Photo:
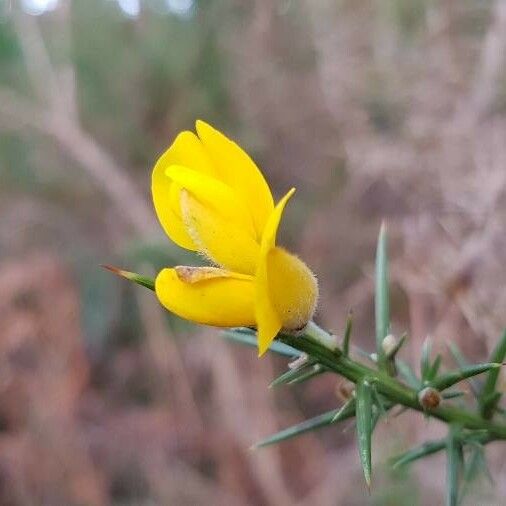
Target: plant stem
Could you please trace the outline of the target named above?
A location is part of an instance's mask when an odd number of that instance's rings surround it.
[[[495,439],[506,440],[506,425],[490,421],[471,411],[447,405],[440,406],[427,412],[418,402],[418,391],[381,371],[369,367],[345,356],[337,346],[335,338],[312,322],[306,329],[303,335],[297,336],[282,334],[278,337],[284,343],[317,359],[323,366],[355,383],[366,377],[373,383],[378,392],[384,395],[393,402],[416,410],[450,424],[458,424],[467,429],[474,430],[485,430]]]

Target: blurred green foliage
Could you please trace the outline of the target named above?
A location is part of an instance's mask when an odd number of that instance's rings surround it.
[[[212,25],[203,22],[212,6],[205,2],[200,5],[196,14],[187,18],[170,15],[161,16],[153,11],[145,10],[141,20],[129,20],[104,0],[81,0],[75,2],[72,14],[73,37],[72,58],[76,66],[80,106],[85,124],[107,142],[115,146],[124,161],[143,168],[153,162],[154,154],[167,145],[170,131],[184,126],[191,128],[196,117],[218,117],[226,122],[227,96],[224,85],[222,56],[218,52],[217,33]],[[167,138],[158,139],[159,132],[166,132]]]

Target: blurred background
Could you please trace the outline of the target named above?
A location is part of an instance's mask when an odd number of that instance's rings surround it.
[[[339,406],[341,385],[334,376],[322,376],[300,387],[266,388],[287,362],[272,356],[258,361],[254,350],[221,340],[218,330],[190,325],[162,311],[153,295],[100,269],[101,262],[152,275],[163,266],[197,261],[168,241],[158,225],[149,199],[150,173],[154,162],[181,129],[192,129],[196,118],[206,119],[238,141],[258,162],[279,198],[292,184],[299,189],[284,219],[281,241],[303,257],[318,275],[322,292],[317,321],[340,335],[349,309],[355,312],[355,343],[373,351],[373,255],[379,224],[384,217],[389,225],[394,331],[411,335],[402,357],[417,364],[423,339],[430,334],[449,367],[454,366],[445,343],[453,340],[474,360],[486,358],[506,322],[506,0],[0,0],[0,504],[4,506],[47,505],[298,505],[440,505],[444,496],[444,456],[435,456],[404,471],[392,472],[384,463],[392,454],[444,433],[442,427],[419,416],[404,415],[379,424],[374,437],[375,482],[370,497],[364,487],[352,427],[333,427],[263,450],[249,451],[251,444],[280,429]],[[500,505],[506,495],[504,446],[489,447],[495,487],[478,481],[465,504]]]

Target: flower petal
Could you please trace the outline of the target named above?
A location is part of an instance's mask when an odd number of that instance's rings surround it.
[[[277,230],[286,204],[296,190],[293,187],[279,202],[270,216],[266,224],[262,238],[261,248],[258,267],[255,277],[255,313],[258,330],[258,338],[259,356],[263,355],[282,327],[282,321],[272,301],[269,286],[269,268],[268,263],[269,257],[269,253],[275,246]]]
[[[247,153],[234,142],[205,122],[198,120],[196,124],[197,133],[219,173],[219,178],[234,190],[246,204],[253,218],[256,234],[259,239],[262,235],[265,224],[274,208],[272,194],[261,172]]]
[[[174,184],[165,174],[164,166],[157,163],[153,171],[152,178],[152,193],[155,210],[159,220],[166,234],[179,246],[186,249],[196,251],[197,247],[188,233],[182,220],[180,212],[177,212],[171,202],[171,194]]]
[[[222,218],[233,223],[250,235],[254,240],[256,237],[251,216],[241,200],[240,201],[232,189],[218,179],[180,165],[172,165],[166,169],[165,173],[172,181],[188,191],[196,199],[208,208],[212,208],[216,212],[222,216]]]
[[[206,267],[202,268],[194,267],[178,267],[163,269],[156,278],[155,287],[158,299],[165,308],[181,317],[198,323],[222,327],[245,326],[253,326],[255,323],[253,303],[254,299],[254,285],[252,277],[225,271],[221,269]]]
[[[262,238],[261,247],[262,255],[266,256],[269,250],[275,247],[277,231],[279,226],[284,209],[289,199],[292,197],[296,190],[292,187],[287,193],[278,203],[269,218],[266,224]]]
[[[260,262],[255,278],[255,316],[257,324],[258,346],[258,356],[261,357],[268,349],[274,339],[281,329],[282,325],[281,320],[272,303],[269,291],[268,277],[267,260]]]
[[[165,171],[170,165],[179,164],[189,167],[205,174],[214,175],[214,170],[212,164],[201,142],[195,134],[187,130],[178,135],[167,151],[160,157],[155,165],[152,176],[152,193],[155,209],[159,220],[165,232],[177,245],[190,250],[196,250],[196,247],[186,230],[181,218],[179,199],[179,187],[173,185],[172,181],[165,175]]]
[[[166,168],[172,165],[181,165],[205,174],[212,176],[218,176],[219,174],[216,170],[211,159],[207,153],[200,139],[192,132],[186,131],[179,133],[169,149],[164,152],[158,161]]]
[[[198,249],[215,263],[230,270],[247,274],[254,274],[257,268],[260,246],[251,236],[235,223],[225,218],[212,207],[202,203],[184,189],[181,193],[181,199],[185,225]]]

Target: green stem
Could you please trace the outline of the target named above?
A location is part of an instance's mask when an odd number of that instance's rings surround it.
[[[465,428],[472,430],[485,430],[496,439],[506,440],[506,426],[483,418],[474,412],[452,406],[440,406],[427,412],[423,408],[418,401],[418,392],[383,372],[371,368],[345,356],[337,346],[333,337],[312,322],[306,329],[304,335],[296,336],[285,334],[280,335],[279,339],[290,346],[315,358],[325,367],[355,383],[366,377],[374,384],[378,392],[384,395],[393,402],[416,410],[450,424],[458,424]]]

